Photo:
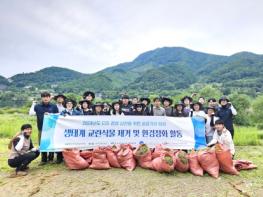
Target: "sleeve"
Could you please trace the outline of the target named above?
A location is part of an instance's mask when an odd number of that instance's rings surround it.
[[[30,150],[35,147],[33,145],[31,138],[30,140],[30,146],[29,150]]]
[[[54,109],[53,113],[59,113],[58,107],[55,105],[54,104]]]
[[[229,131],[228,131],[225,136],[224,140],[224,144],[228,147],[230,147],[233,142],[232,139],[232,137]]]
[[[232,104],[230,108],[233,115],[237,115],[237,112],[233,105]]]
[[[217,137],[217,131],[215,131],[213,137],[213,138],[210,142],[209,144],[206,145],[209,146],[216,144],[218,140]]]
[[[15,138],[14,142],[13,142],[15,150],[17,151],[21,151],[23,147],[24,142],[24,138],[20,137],[16,137],[18,138]]]
[[[35,108],[36,104],[34,101],[31,106],[29,111],[29,115],[32,116],[36,115],[36,113]]]

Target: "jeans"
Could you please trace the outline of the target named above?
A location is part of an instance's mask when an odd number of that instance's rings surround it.
[[[29,164],[39,156],[39,151],[32,151],[25,154],[21,155],[20,155],[16,157],[13,159],[8,159],[8,165],[11,167],[16,168],[16,171],[22,171],[26,169]]]

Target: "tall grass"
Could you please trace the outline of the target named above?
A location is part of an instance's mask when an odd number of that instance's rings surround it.
[[[247,127],[235,126],[234,143],[237,146],[255,145],[263,145],[263,131],[258,130],[257,127]]]
[[[36,116],[31,116],[24,114],[0,114],[0,138],[10,138],[15,135],[18,131],[20,131],[21,126],[28,123],[32,125],[33,127],[32,138],[35,142],[36,140],[38,131],[36,125]]]

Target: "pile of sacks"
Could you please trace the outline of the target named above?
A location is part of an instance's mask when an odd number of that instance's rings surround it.
[[[92,169],[103,170],[112,168],[123,168],[129,171],[131,171],[135,169],[137,165],[143,168],[154,170],[160,172],[171,172],[175,170],[179,172],[188,172],[188,171],[197,176],[202,176],[206,172],[213,177],[218,178],[219,176],[219,171],[233,175],[238,175],[240,170],[247,169],[253,169],[257,167],[250,162],[243,160],[232,160],[232,156],[229,150],[219,143],[215,147],[203,149],[198,151],[191,150],[193,151],[187,153],[181,150],[174,150],[165,148],[161,145],[157,145],[154,149],[150,149],[146,144],[141,144],[135,150],[130,144],[121,144],[123,145],[108,147],[100,147],[90,150],[80,151],[76,149],[67,149],[63,151],[64,160],[69,169],[84,169],[88,168]]]

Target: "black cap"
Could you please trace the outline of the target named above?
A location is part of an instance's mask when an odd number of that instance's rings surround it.
[[[76,103],[77,104],[75,100],[71,99],[66,99],[63,104],[63,105],[66,109],[66,104],[70,102],[73,104],[73,108],[76,107]]]
[[[134,104],[134,107],[135,109],[141,107],[141,108],[145,108],[145,104],[141,103],[136,103],[138,104]]]
[[[129,97],[126,93],[125,95],[122,95],[122,99],[129,99]]]
[[[152,100],[155,102],[157,100],[162,101],[162,98],[160,97],[156,97]]]
[[[82,105],[84,105],[82,104],[86,102],[89,106],[91,103],[91,102],[85,99],[82,100],[78,102],[80,103],[78,104]]]
[[[184,104],[185,103],[179,102],[174,105],[175,108],[180,105],[184,108],[185,107]]]
[[[189,99],[189,100],[191,103],[193,99],[189,96],[184,96],[181,100],[183,103],[185,99]]]
[[[170,104],[171,106],[173,102],[174,101],[170,98],[166,97],[162,97],[162,103],[163,105],[164,101],[168,101]]]
[[[140,102],[145,101],[143,100],[147,101],[147,105],[151,103],[151,100],[150,99],[146,97],[142,97],[141,99],[140,97]]]
[[[64,101],[67,97],[66,96],[62,94],[57,94],[59,95],[54,96],[54,100],[56,100],[60,97],[64,99]]]
[[[220,101],[227,100],[225,101],[229,102],[229,100],[226,96],[222,96],[219,100],[219,104],[222,102]]]
[[[94,100],[95,96],[95,93],[90,91],[86,91],[85,93],[84,91],[83,97],[84,99],[88,96],[90,95]]]

